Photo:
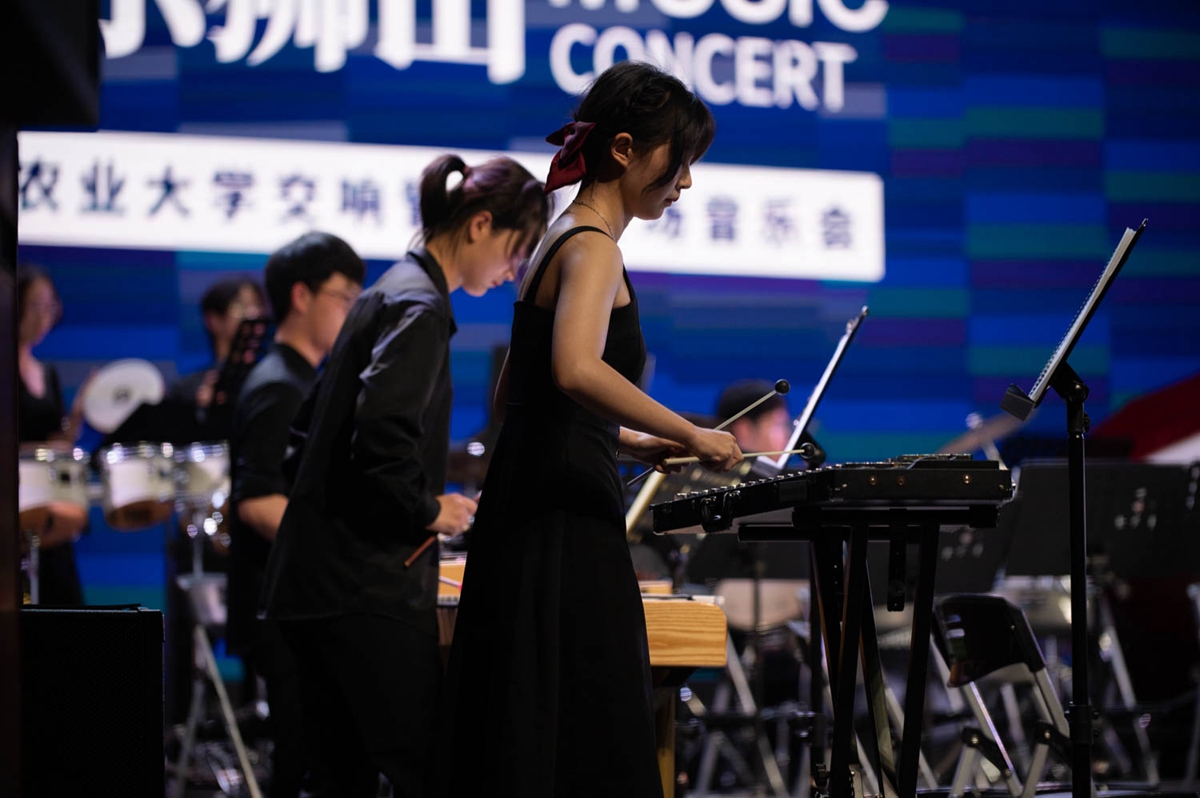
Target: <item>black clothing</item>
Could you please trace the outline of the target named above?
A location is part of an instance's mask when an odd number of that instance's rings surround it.
[[[427,794],[433,747],[436,705],[441,668],[436,639],[401,621],[374,615],[352,615],[340,617],[280,622],[284,635],[297,654],[306,735],[328,765],[331,793],[342,798],[374,798],[378,793],[378,775],[381,771],[389,780],[396,798],[418,798]]]
[[[48,441],[53,435],[61,435],[63,431],[63,421],[66,414],[57,370],[49,364],[42,364],[44,379],[44,392],[42,397],[36,397],[30,392],[23,379],[19,379],[18,404],[18,434],[20,443]]]
[[[22,379],[18,379],[18,439],[20,443],[45,442],[53,436],[62,434],[66,412],[57,371],[51,364],[42,364],[44,379],[44,392],[42,397],[34,397]],[[82,605],[84,601],[82,587],[76,564],[73,542],[69,541],[53,547],[40,549],[38,574],[40,605]]]
[[[289,424],[317,377],[317,370],[291,346],[275,342],[265,357],[251,370],[236,402],[230,442],[232,488],[230,502],[230,549],[227,599],[228,605],[227,641],[231,650],[243,656],[251,670],[258,670],[266,682],[273,738],[271,798],[292,798],[299,796],[308,764],[304,746],[298,664],[275,622],[256,618],[257,604],[272,543],[239,519],[238,508],[241,501],[278,494],[288,495],[290,484],[283,474],[283,462],[289,438]]]
[[[354,614],[383,615],[406,623],[435,638],[438,546],[432,545],[408,568],[404,563],[431,534],[426,529],[440,511],[435,497],[444,491],[452,393],[448,345],[455,326],[446,282],[439,265],[422,249],[394,265],[353,305],[319,382],[298,416],[310,419],[288,507],[271,553],[261,604],[267,616],[282,619],[323,618]]]
[[[188,404],[194,407],[196,403],[196,394],[205,381],[212,369],[205,369],[181,376],[167,388],[164,398],[168,400]]]
[[[454,798],[484,795],[511,798],[589,797],[660,798],[662,792],[656,758],[651,681],[644,610],[625,535],[623,491],[617,465],[618,426],[579,405],[555,387],[550,366],[555,311],[534,304],[539,281],[559,246],[571,236],[598,228],[569,229],[547,252],[522,301],[516,302],[509,359],[509,404],[483,490],[471,540],[440,718],[448,726],[439,737],[440,772],[448,779],[443,793]],[[633,382],[644,368],[646,354],[633,286],[629,284],[630,304],[612,309],[603,360]]]
[[[285,344],[275,343],[266,355],[250,372],[235,405],[230,444],[232,489],[229,515],[230,535],[228,598],[228,643],[235,653],[245,653],[253,643],[258,602],[271,545],[270,541],[240,520],[237,508],[242,501],[277,494],[288,496],[290,483],[284,476],[283,463],[289,439],[289,425],[317,378],[317,370],[298,352]]]

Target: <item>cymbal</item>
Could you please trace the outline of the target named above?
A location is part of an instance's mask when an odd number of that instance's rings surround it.
[[[968,431],[940,446],[936,453],[967,453],[974,452],[983,448],[985,443],[998,441],[1014,433],[1026,423],[1006,413],[1002,413],[982,421]],[[971,414],[977,418],[977,414]]]

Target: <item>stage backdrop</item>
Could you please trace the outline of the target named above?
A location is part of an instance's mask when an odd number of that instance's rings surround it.
[[[568,120],[574,94],[611,62],[631,57],[653,60],[677,72],[711,105],[718,135],[677,214],[630,232],[625,246],[655,367],[649,390],[678,410],[710,411],[722,386],[737,378],[790,379],[798,411],[848,319],[865,303],[871,313],[819,411],[817,436],[835,461],[930,451],[961,432],[968,412],[993,415],[1009,382],[1028,388],[1126,228],[1150,219],[1144,238],[1071,361],[1093,389],[1087,409],[1097,422],[1132,397],[1200,370],[1200,12],[1175,1],[1007,0],[122,0],[110,0],[101,20],[107,50],[100,136],[30,131],[22,140],[22,257],[49,268],[65,300],[65,319],[40,350],[76,386],[92,366],[123,357],[150,358],[170,377],[208,365],[196,301],[208,283],[226,274],[259,272],[268,250],[310,227],[333,229],[369,256],[372,280],[404,249],[412,232],[411,185],[422,161],[441,151],[512,152],[540,167],[552,152],[542,138]],[[454,436],[462,439],[484,426],[490,350],[506,341],[514,292],[508,286],[478,300],[456,295]],[[101,601],[157,589],[155,541],[146,535],[117,539],[98,524],[79,549],[89,598]],[[1058,431],[1062,407],[1052,399],[1031,424],[1033,431]]]

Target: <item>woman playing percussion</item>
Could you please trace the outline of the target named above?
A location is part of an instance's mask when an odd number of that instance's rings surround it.
[[[16,290],[16,306],[18,310],[18,433],[24,450],[36,445],[69,449],[78,436],[82,420],[81,388],[69,413],[65,409],[58,373],[52,365],[38,360],[33,353],[34,347],[41,343],[61,318],[62,305],[54,285],[47,272],[32,266],[23,266],[17,271]],[[82,605],[83,595],[74,557],[73,542],[87,525],[87,505],[55,501],[45,506],[45,512],[37,514],[39,529],[21,530],[38,535],[39,548],[39,604]]]
[[[516,303],[509,356],[497,387],[496,406],[505,422],[490,465],[472,535],[447,680],[442,774],[448,796],[621,796],[628,798],[662,795],[656,757],[646,630],[641,598],[625,538],[623,495],[616,462],[618,450],[653,464],[674,453],[691,452],[710,468],[729,469],[742,458],[731,434],[698,428],[635,387],[646,358],[636,299],[617,241],[633,219],[657,220],[691,183],[690,165],[706,151],[715,127],[708,109],[676,79],[647,64],[626,62],[603,72],[581,102],[573,122],[547,139],[563,147],[553,159],[546,190],[581,181],[578,197],[542,239]]]
[[[499,158],[471,167],[452,154],[430,163],[421,177],[420,204],[423,241],[362,294],[349,313],[315,390],[300,410],[296,426],[306,429],[299,465],[267,567],[263,595],[268,617],[277,619],[299,662],[304,720],[313,729],[340,796],[376,796],[380,770],[388,777],[396,796],[427,796],[440,665],[437,633],[438,535],[464,532],[477,505],[470,497],[444,493],[452,397],[449,343],[456,328],[449,294],[459,288],[476,297],[512,279],[547,225],[548,204],[542,184],[512,159]]]

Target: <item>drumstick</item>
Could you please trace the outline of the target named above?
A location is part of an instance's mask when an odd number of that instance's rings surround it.
[[[462,582],[454,580],[448,577],[439,575],[439,582],[446,584],[455,588],[461,590],[462,586]]]
[[[775,384],[774,389],[712,429],[719,431],[764,402],[777,395],[786,395],[790,390],[790,383],[785,379],[780,379]],[[670,465],[699,462],[698,458],[674,458],[664,461],[664,465]],[[625,484],[628,489],[656,470],[652,468],[643,472]]]
[[[765,452],[751,452],[742,454],[744,458],[765,457],[774,457],[785,455],[801,454],[810,450],[803,447],[797,449]],[[683,465],[699,462],[699,458],[694,456],[685,457],[668,458],[661,462],[665,466]]]
[[[405,561],[404,564],[405,568],[409,568],[425,551],[436,539],[436,535],[428,537]]]

